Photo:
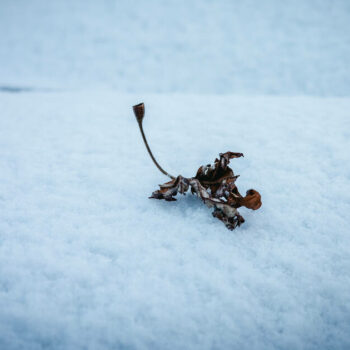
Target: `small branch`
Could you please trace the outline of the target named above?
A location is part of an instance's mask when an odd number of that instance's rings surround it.
[[[138,123],[143,140],[149,154],[154,163],[161,172],[165,175],[172,179],[175,179],[175,177],[166,172],[158,163],[154,157],[149,146],[145,135],[143,129],[143,124],[142,124],[145,112],[144,102],[139,104],[135,105],[134,104],[133,109],[134,113]]]

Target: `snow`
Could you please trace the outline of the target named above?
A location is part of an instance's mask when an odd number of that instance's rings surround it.
[[[282,350],[350,349],[350,28],[350,2],[345,0],[228,1],[190,0],[46,1],[0,0],[0,212],[0,350],[202,349]],[[146,111],[144,129],[156,158],[165,170],[174,175],[193,176],[199,167],[213,162],[221,151],[243,152],[245,157],[231,161],[241,194],[252,187],[261,193],[263,205],[258,211],[239,209],[247,222],[231,233],[199,199],[189,194],[173,202],[152,200],[147,197],[168,179],[155,168],[145,149],[131,106],[145,101]]]
[[[256,94],[346,96],[350,95],[350,2],[346,0],[267,0],[263,1],[185,0],[120,0],[116,1],[68,0],[45,1],[41,0],[0,0],[0,68],[0,86],[17,85],[38,88],[110,88],[120,92],[139,93],[151,92],[158,93]]]
[[[187,195],[171,203],[147,198],[158,184],[168,180],[153,165],[144,148],[131,106],[141,101],[139,95],[122,95],[108,91],[83,92],[0,94],[2,113],[0,120],[0,207],[0,349],[117,349],[121,348],[196,349],[344,349],[350,346],[350,335],[349,136],[350,98],[209,96],[195,95],[143,95],[146,111],[144,126],[152,148],[161,165],[172,174],[194,175],[199,165],[211,163],[220,151],[244,151],[245,157],[231,162],[235,173],[241,175],[237,183],[242,192],[253,187],[262,193],[263,206],[259,211],[240,210],[247,222],[233,232],[227,230],[195,196]]]

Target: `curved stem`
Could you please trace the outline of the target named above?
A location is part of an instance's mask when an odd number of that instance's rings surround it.
[[[175,179],[175,177],[166,172],[159,164],[156,160],[152,153],[152,152],[149,146],[145,135],[143,129],[143,123],[142,125],[144,114],[144,105],[145,104],[141,103],[140,104],[133,106],[134,113],[136,117],[139,127],[144,143],[151,158],[154,163],[161,172],[165,175],[172,179]]]

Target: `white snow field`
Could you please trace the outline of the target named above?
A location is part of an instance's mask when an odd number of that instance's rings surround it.
[[[0,0],[0,350],[140,350],[350,350],[350,1],[346,0],[117,0]],[[155,167],[145,150],[131,106],[142,101],[146,105],[144,127],[152,149],[160,164],[173,175],[194,176],[199,166],[212,163],[221,151],[243,152],[245,157],[231,161],[241,194],[252,187],[261,193],[263,205],[258,211],[239,209],[246,222],[231,233],[194,195],[179,196],[176,202],[158,201],[147,197],[168,179]]]
[[[245,158],[233,160],[231,164],[236,174],[241,175],[237,183],[241,193],[252,187],[261,192],[263,205],[258,211],[240,210],[247,221],[231,233],[194,195],[178,196],[178,202],[157,201],[146,197],[168,179],[155,168],[144,147],[131,106],[140,101],[140,96],[101,92],[0,94],[1,115],[0,122],[0,349],[346,349],[350,347],[350,219],[349,98],[281,97],[222,97],[194,95],[143,95],[146,108],[144,126],[154,153],[163,167],[173,174],[194,175],[200,165],[212,162],[219,153],[227,150],[244,152]]]
[[[267,94],[292,95],[307,94],[329,96],[350,96],[350,0],[344,0],[127,0],[109,1],[73,0],[0,0],[0,85],[18,85],[37,88],[72,88],[91,87],[112,88],[120,92],[142,93],[147,92]]]

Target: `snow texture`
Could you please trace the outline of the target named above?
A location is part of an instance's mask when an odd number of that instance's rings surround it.
[[[136,95],[120,95],[106,91],[90,92],[0,94],[2,113],[0,123],[0,349],[335,349],[350,348],[350,243],[349,226],[350,196],[349,122],[350,98],[224,97],[192,95],[143,95],[146,104],[145,129],[155,154],[164,168],[174,174],[193,175],[200,165],[210,163],[222,151],[244,151],[245,157],[231,161],[236,174],[242,174],[237,183],[242,192],[253,187],[261,192],[264,206],[258,211],[241,210],[247,222],[231,233],[194,195],[181,196],[177,202],[152,201],[146,197],[167,179],[153,165],[144,147],[130,106],[141,99]]]
[[[163,92],[225,94],[229,93],[248,94],[350,96],[350,0],[248,0],[244,1],[198,0],[120,0],[116,1],[66,0],[45,1],[41,0],[0,0],[0,86],[21,86],[33,88],[111,88],[123,93]]]
[[[226,1],[193,0],[139,1],[0,0],[0,350],[94,350],[145,349],[330,350],[350,349],[350,2],[346,0]],[[247,222],[231,233],[194,195],[179,196],[177,203],[147,199],[166,179],[152,163],[142,142],[131,106],[145,101],[146,111],[144,127],[153,151],[162,166],[173,175],[193,176],[201,165],[211,164],[221,151],[243,152],[246,157],[231,162],[241,194],[252,187],[261,193],[263,205],[257,212],[240,209]]]

